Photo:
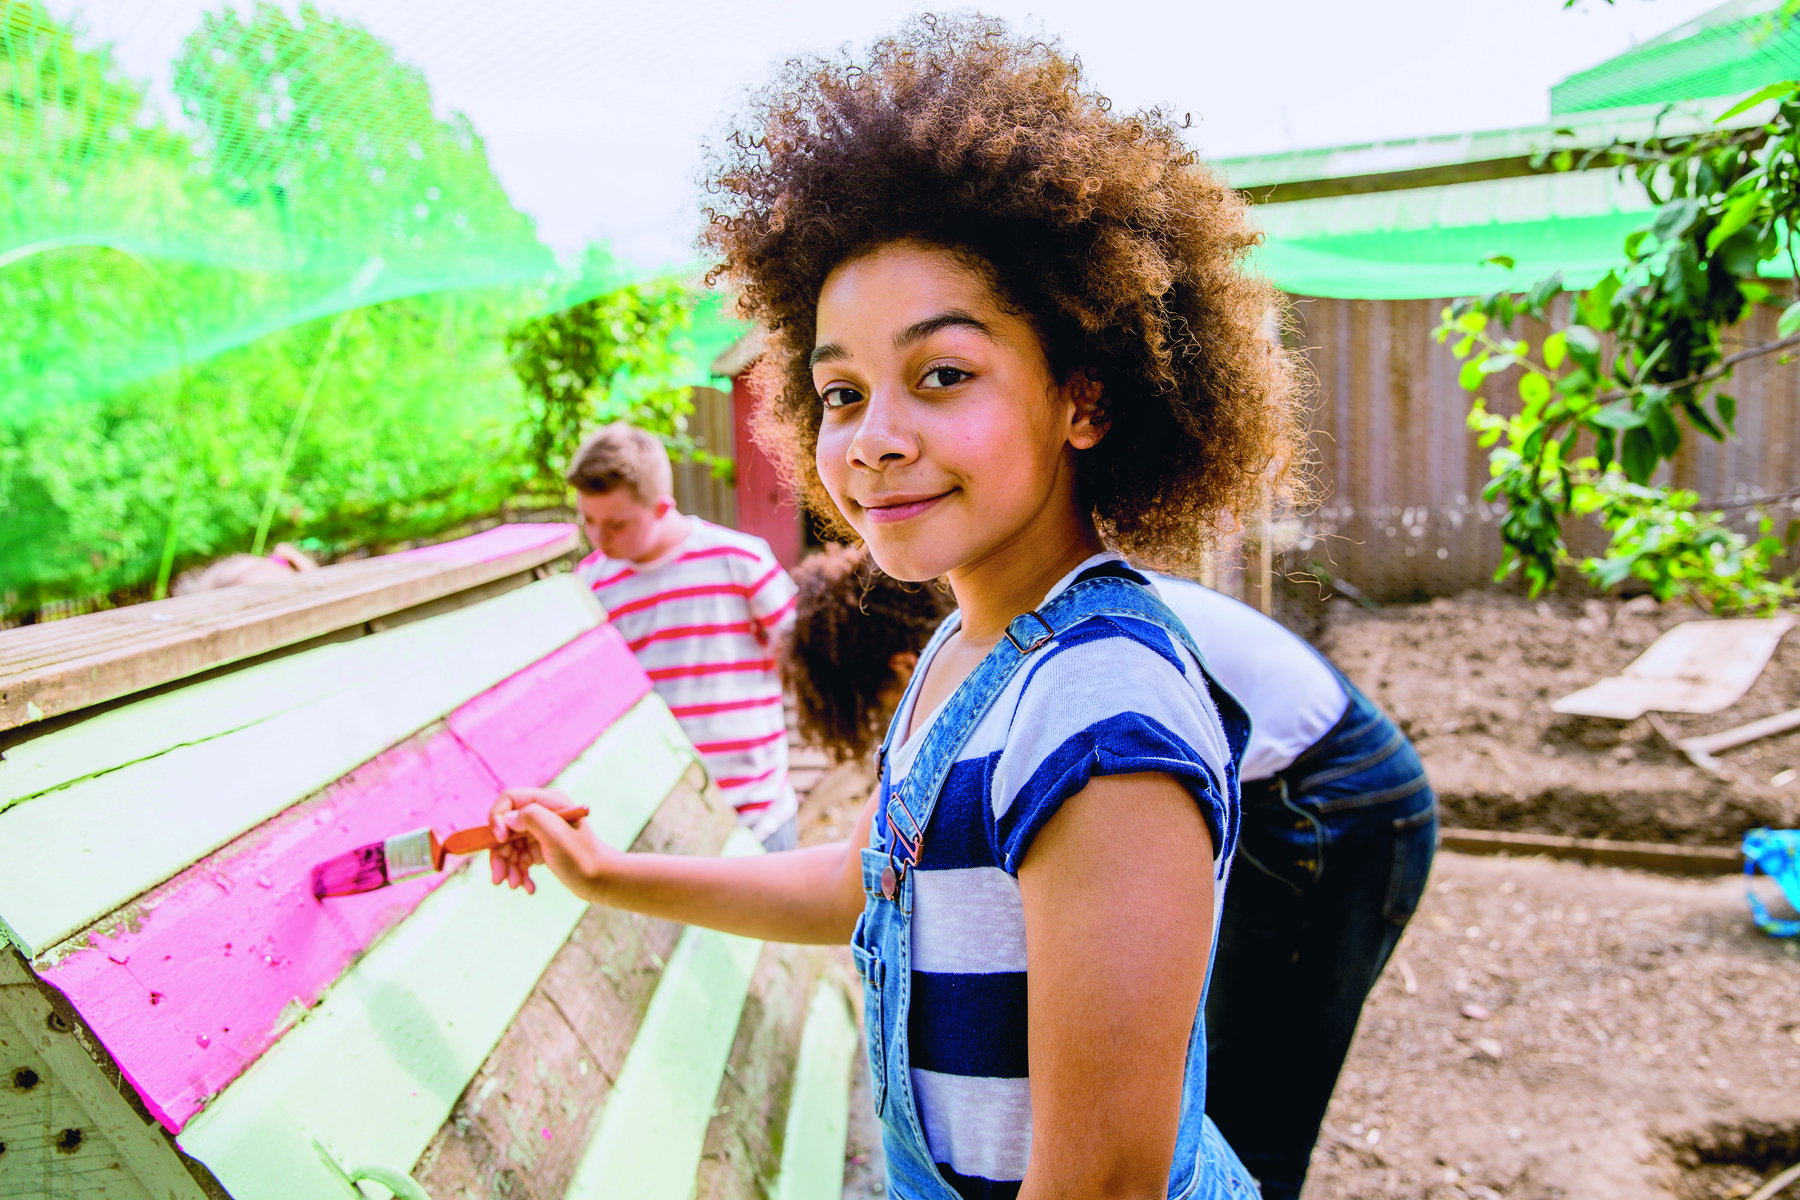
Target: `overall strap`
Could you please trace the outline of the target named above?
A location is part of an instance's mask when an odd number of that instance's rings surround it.
[[[1199,663],[1204,661],[1183,623],[1152,590],[1147,579],[1116,560],[1096,565],[1042,607],[1013,618],[1001,639],[953,693],[931,725],[908,773],[888,789],[886,813],[890,835],[897,849],[894,860],[905,869],[917,864],[926,829],[947,775],[971,734],[1030,655],[1081,622],[1095,617],[1116,616],[1147,621],[1179,639]],[[1235,752],[1228,768],[1233,786],[1249,724],[1247,716],[1231,695],[1206,675],[1209,689]],[[882,745],[883,766],[897,730],[898,713],[907,709],[904,699]],[[927,654],[954,630],[948,619],[928,645]],[[916,672],[908,693],[918,688],[924,672]]]

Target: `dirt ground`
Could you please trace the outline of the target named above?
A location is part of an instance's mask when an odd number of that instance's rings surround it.
[[[1426,899],[1370,1000],[1317,1149],[1304,1200],[1615,1200],[1744,1200],[1759,1181],[1800,1160],[1800,945],[1766,938],[1748,921],[1742,878],[1694,881],[1561,862],[1440,854]],[[1722,775],[1706,774],[1669,749],[1648,723],[1599,721],[1555,715],[1549,701],[1622,669],[1668,627],[1701,615],[1679,606],[1473,593],[1450,600],[1369,611],[1339,600],[1303,630],[1414,737],[1452,826],[1697,844],[1730,844],[1755,825],[1800,826],[1800,783],[1781,773],[1800,769],[1800,730],[1725,752]],[[798,753],[802,844],[845,838],[869,787],[866,770]],[[1790,634],[1747,697],[1721,714],[1667,717],[1676,737],[1714,732],[1800,705],[1800,632]],[[845,1184],[845,1200],[881,1195],[879,1139],[859,1071]],[[1777,913],[1790,913],[1767,880],[1755,884]]]
[[[1800,1160],[1800,946],[1762,936],[1746,917],[1743,880],[1692,881],[1558,862],[1442,854],[1424,903],[1371,997],[1314,1157],[1305,1200],[1632,1199],[1727,1200],[1748,1195],[1752,1183]]]
[[[1625,723],[1552,713],[1549,702],[1622,670],[1668,627],[1702,616],[1693,609],[1643,598],[1631,601],[1561,598],[1535,602],[1499,592],[1472,592],[1456,598],[1367,611],[1345,600],[1332,601],[1314,634],[1316,644],[1413,737],[1442,803],[1447,826],[1692,844],[1734,844],[1747,828],[1800,825],[1800,779],[1782,773],[1800,769],[1800,730],[1724,751],[1722,776],[1702,771],[1664,743],[1647,718]],[[1788,634],[1751,692],[1725,711],[1707,716],[1668,714],[1665,719],[1678,738],[1715,732],[1800,706],[1800,632]]]

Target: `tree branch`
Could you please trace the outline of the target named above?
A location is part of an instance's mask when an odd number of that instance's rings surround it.
[[[1725,375],[1738,363],[1768,354],[1800,346],[1800,333],[1783,339],[1763,344],[1725,357],[1712,369],[1683,379],[1666,383],[1643,384],[1636,388],[1606,393],[1595,398],[1595,403],[1604,403],[1623,398],[1650,386],[1672,391],[1717,379]]]

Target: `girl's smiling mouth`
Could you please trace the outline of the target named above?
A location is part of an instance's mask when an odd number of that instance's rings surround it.
[[[907,520],[923,513],[956,490],[954,488],[941,493],[917,496],[893,496],[879,498],[878,502],[865,502],[860,505],[872,523],[895,523]]]

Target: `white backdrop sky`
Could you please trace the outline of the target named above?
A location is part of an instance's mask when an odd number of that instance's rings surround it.
[[[536,220],[542,239],[565,254],[596,238],[643,268],[692,262],[700,145],[742,93],[788,54],[862,43],[921,7],[916,2],[815,0],[318,0],[320,9],[362,22],[425,72],[439,108],[464,111],[486,141],[491,163],[516,204]],[[1210,157],[1539,123],[1547,119],[1549,85],[1716,6],[1717,0],[1585,0],[1572,11],[1551,0],[987,0],[981,10],[1060,39],[1083,59],[1092,83],[1125,108],[1156,104],[1193,116],[1192,145]],[[122,66],[166,99],[169,64],[202,12],[226,0],[48,0],[58,17],[76,17],[88,42],[110,42]]]

